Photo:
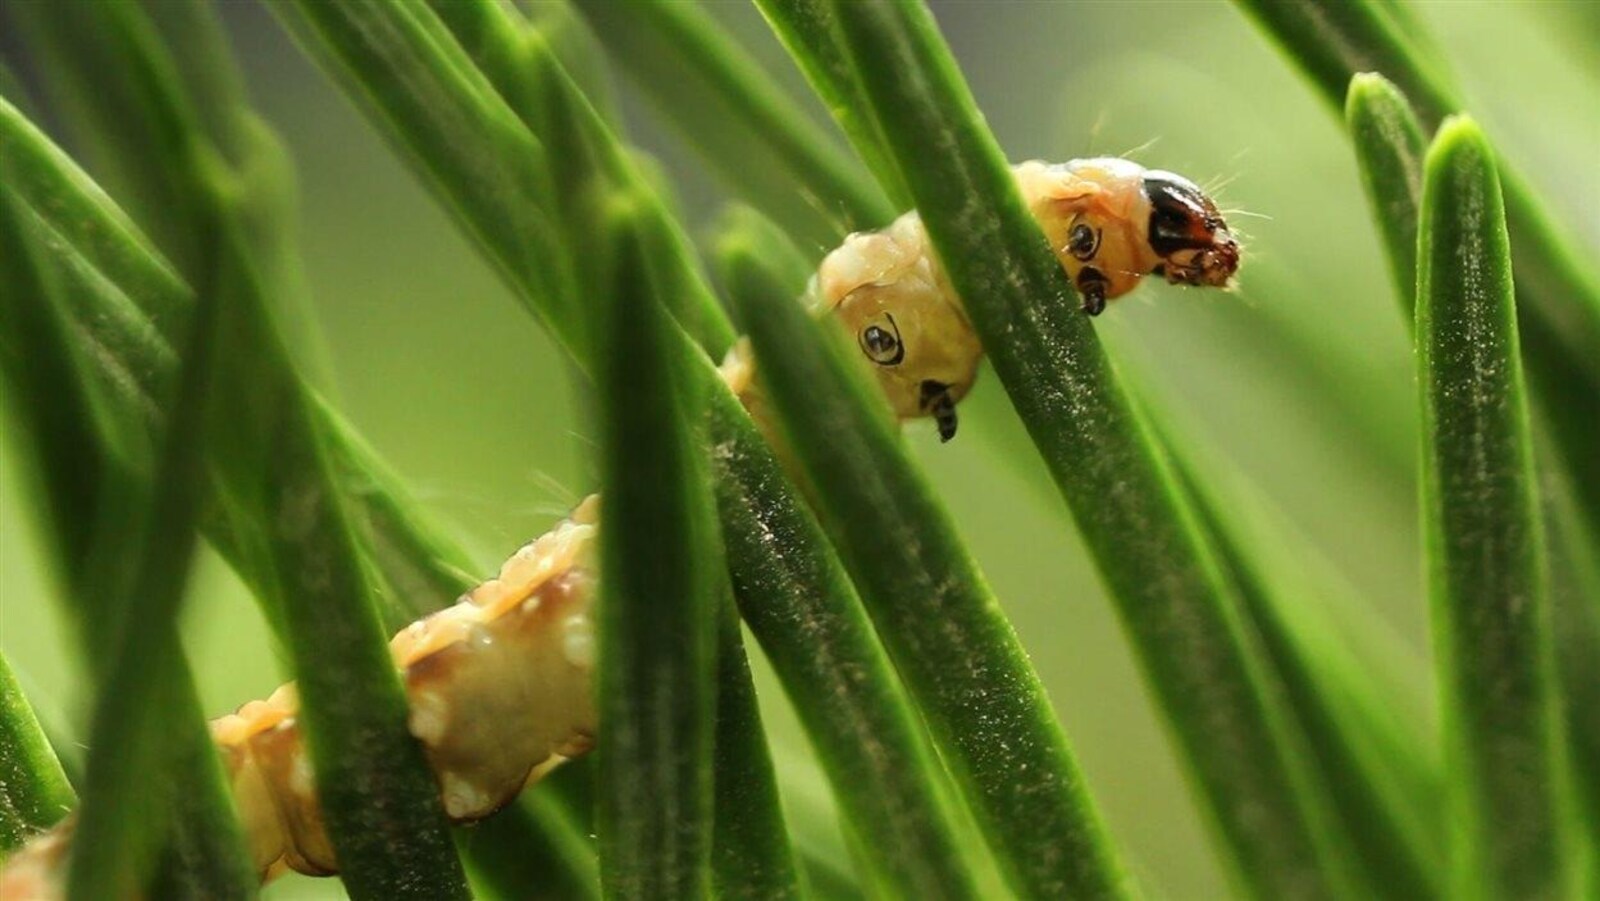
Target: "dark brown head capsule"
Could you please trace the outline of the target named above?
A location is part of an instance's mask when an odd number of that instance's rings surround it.
[[[1151,205],[1146,236],[1150,248],[1162,261],[1153,271],[1163,273],[1169,282],[1194,285],[1221,286],[1227,284],[1238,269],[1240,256],[1239,247],[1213,202],[1194,184],[1172,173],[1151,171],[1144,178],[1144,192]]]

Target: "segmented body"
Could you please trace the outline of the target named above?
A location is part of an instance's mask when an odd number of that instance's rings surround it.
[[[450,607],[418,621],[396,635],[389,646],[407,693],[410,731],[420,742],[437,777],[445,810],[456,821],[472,821],[493,813],[557,765],[592,748],[597,723],[591,691],[593,663],[594,546],[599,499],[591,496],[560,524],[516,552],[497,573]],[[1014,168],[1021,194],[1092,314],[1154,272],[1184,284],[1225,285],[1238,265],[1238,249],[1210,200],[1186,180],[1120,159],[1094,159],[1053,165],[1030,161]],[[852,334],[900,418],[932,416],[946,440],[955,433],[955,405],[971,388],[983,350],[914,210],[879,232],[853,234],[823,260],[807,294],[816,315],[835,319]],[[314,775],[300,726],[293,683],[211,723],[255,863],[264,880],[287,870],[326,876],[339,868],[321,817]],[[60,898],[71,819],[14,854],[0,873],[0,901]],[[760,407],[747,346],[742,341],[722,367],[723,376],[748,405]]]
[[[496,576],[480,584],[451,606],[413,623],[390,640],[391,655],[402,676],[410,710],[407,726],[423,747],[438,780],[446,813],[455,821],[476,820],[495,812],[555,766],[592,748],[596,719],[590,688],[593,663],[594,544],[599,498],[591,496],[568,518],[509,558]],[[314,774],[298,718],[298,700],[293,682],[210,723],[252,857],[264,882],[288,869],[311,875],[331,875],[339,869],[318,804]],[[9,860],[0,876],[0,898],[11,901],[61,898],[72,820],[32,841]]]
[[[402,673],[409,706],[408,727],[423,747],[439,782],[446,813],[456,821],[470,821],[489,815],[513,799],[521,789],[567,759],[591,749],[596,721],[589,687],[594,658],[592,549],[596,533],[598,498],[591,496],[567,519],[508,558],[496,577],[481,583],[452,606],[413,623],[390,640],[391,657]],[[212,734],[221,750],[255,862],[265,878],[287,868],[314,875],[332,874],[338,869],[321,817],[311,765],[295,714],[298,706],[292,683],[211,723]]]

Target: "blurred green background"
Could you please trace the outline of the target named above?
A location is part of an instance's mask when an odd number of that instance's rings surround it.
[[[1250,237],[1240,288],[1229,295],[1150,284],[1097,321],[1124,374],[1178,423],[1178,441],[1212,464],[1220,493],[1257,524],[1257,549],[1300,569],[1307,589],[1301,603],[1324,607],[1331,624],[1364,622],[1362,655],[1397,685],[1395,704],[1406,716],[1432,716],[1415,488],[1417,410],[1410,347],[1340,124],[1235,9],[1223,2],[934,2],[933,8],[992,127],[1013,160],[1120,154],[1215,185],[1234,225]],[[327,390],[429,505],[459,527],[487,569],[592,489],[592,444],[555,349],[377,136],[256,2],[222,4],[256,104],[287,141],[300,172],[303,258],[325,347],[304,354]],[[1090,563],[991,375],[963,406],[963,434],[941,447],[928,423],[909,426],[908,437],[942,492],[1048,687],[1111,829],[1152,897],[1205,898],[1226,894],[1196,812]],[[1591,254],[1600,254],[1600,23],[1595,4],[1460,2],[1417,5],[1460,76],[1475,115]],[[0,645],[43,715],[73,735],[84,718],[84,683],[21,502],[18,471],[9,457],[0,468]],[[219,714],[272,690],[282,673],[253,604],[216,558],[204,559],[185,634],[206,708]],[[709,227],[727,195],[669,126],[618,76],[635,141],[663,159],[697,229]],[[775,683],[763,670],[760,686],[793,821],[812,816],[827,794]],[[784,84],[805,95],[800,78],[747,2],[708,4]],[[275,884],[269,898],[338,895],[337,883],[296,878]],[[28,72],[25,49],[1,40],[8,62]]]

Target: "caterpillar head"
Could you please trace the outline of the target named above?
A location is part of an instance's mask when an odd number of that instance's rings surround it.
[[[1228,285],[1237,270],[1240,259],[1240,248],[1211,198],[1190,181],[1168,172],[1147,171],[1144,180],[1144,194],[1150,205],[1146,238],[1152,252],[1163,260],[1151,272],[1164,275],[1170,283],[1219,287]]]
[[[1148,274],[1162,275],[1172,284],[1226,286],[1240,264],[1240,247],[1211,199],[1191,181],[1169,172],[1150,170],[1122,158],[1077,160],[1057,166],[1030,163],[1018,168],[1018,178],[1033,210],[1050,238],[1053,250],[1083,297],[1085,310],[1096,315],[1108,301],[1132,290]]]
[[[983,349],[959,302],[935,265],[916,217],[905,217],[881,233],[852,235],[824,261],[818,272],[817,299],[848,332],[859,351],[869,362],[895,413],[903,419],[927,416],[935,419],[942,440],[949,440],[956,432],[955,404],[971,390]]]

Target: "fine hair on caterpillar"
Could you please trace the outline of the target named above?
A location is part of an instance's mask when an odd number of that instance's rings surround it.
[[[555,528],[521,548],[491,577],[449,607],[401,629],[389,646],[409,704],[408,728],[425,752],[448,816],[459,823],[491,815],[553,768],[593,747],[597,726],[593,691],[595,575],[593,553],[600,501],[591,495]],[[1240,263],[1239,244],[1209,196],[1189,180],[1117,157],[1055,163],[1027,162],[1014,167],[1018,188],[1090,316],[1133,289],[1149,274],[1174,284],[1219,287],[1230,285]],[[932,417],[943,441],[956,435],[956,406],[971,389],[984,350],[915,210],[877,232],[851,234],[821,261],[805,298],[815,314],[846,328],[900,419]],[[210,724],[254,861],[263,881],[289,870],[312,875],[336,874],[339,865],[325,829],[292,683]],[[72,829],[71,819],[27,844],[0,869],[0,901],[61,898]],[[758,421],[764,418],[747,342],[738,343],[721,372]]]

